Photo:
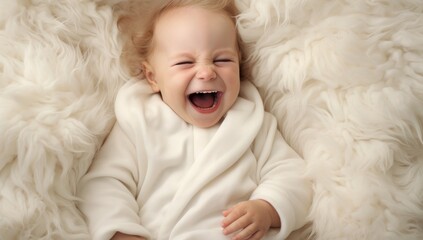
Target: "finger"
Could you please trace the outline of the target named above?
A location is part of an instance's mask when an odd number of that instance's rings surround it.
[[[258,231],[251,236],[246,240],[260,240],[265,234],[265,232],[263,231]]]
[[[233,208],[229,208],[229,209],[222,211],[222,215],[225,217],[226,217],[232,212]]]
[[[222,222],[222,227],[224,227],[224,228],[228,226],[238,219],[242,217],[242,216],[246,214],[247,213],[238,209],[233,208],[228,211],[230,211],[225,217]]]
[[[251,220],[247,217],[245,215],[239,218],[238,218],[231,223],[223,229],[223,233],[226,235],[228,235],[241,230],[247,227],[251,224]]]
[[[256,234],[258,230],[256,226],[254,224],[250,224],[244,228],[231,239],[234,240],[249,240]]]

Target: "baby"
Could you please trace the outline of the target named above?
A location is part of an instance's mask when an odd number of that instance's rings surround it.
[[[237,33],[234,17],[237,13],[234,3],[228,0],[170,0],[155,2],[148,21],[138,26],[141,33],[131,32],[124,56],[135,74],[140,76],[129,81],[119,91],[115,106],[117,121],[86,175],[80,183],[78,193],[82,200],[79,207],[85,216],[93,239],[195,239],[251,239],[283,239],[292,231],[304,225],[311,198],[311,185],[304,176],[304,162],[285,142],[277,129],[275,118],[264,110],[263,104],[257,89],[244,78],[241,82],[242,43]]]

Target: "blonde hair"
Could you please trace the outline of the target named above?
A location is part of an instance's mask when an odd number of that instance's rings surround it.
[[[136,1],[125,2],[125,6],[120,9],[122,14],[119,18],[118,23],[119,29],[123,34],[125,43],[122,54],[122,60],[128,68],[129,72],[132,76],[136,76],[142,78],[144,75],[142,67],[142,63],[146,61],[152,50],[154,45],[153,41],[155,25],[163,13],[175,8],[190,6],[196,6],[215,11],[221,11],[227,15],[236,26],[236,17],[238,14],[238,10],[235,5],[234,0],[148,0],[140,1]],[[245,61],[244,50],[245,46],[237,31],[237,42],[239,55],[241,78],[246,75],[243,65]]]

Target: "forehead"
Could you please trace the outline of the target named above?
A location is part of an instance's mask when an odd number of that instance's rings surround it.
[[[231,18],[223,11],[215,11],[193,6],[182,7],[169,10],[161,15],[156,24],[153,38],[156,44],[165,45],[170,43],[173,45],[184,45],[187,47],[195,45],[199,46],[201,44],[213,47],[226,47],[236,45],[236,30],[235,25]]]

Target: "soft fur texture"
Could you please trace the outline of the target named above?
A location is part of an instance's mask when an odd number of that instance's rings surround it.
[[[259,88],[269,110],[277,116],[280,129],[288,141],[307,161],[309,175],[314,185],[314,200],[310,212],[311,225],[292,235],[291,239],[305,239],[304,233],[313,232],[313,238],[320,240],[339,239],[423,239],[423,0],[341,0],[337,1],[315,0],[239,0],[238,4],[242,12],[238,20],[241,34],[250,47],[253,81]],[[77,182],[87,169],[114,121],[113,103],[116,92],[127,77],[120,65],[119,58],[121,47],[112,6],[119,1],[57,0],[0,0],[0,239],[90,239],[82,216],[75,206],[75,191]]]

